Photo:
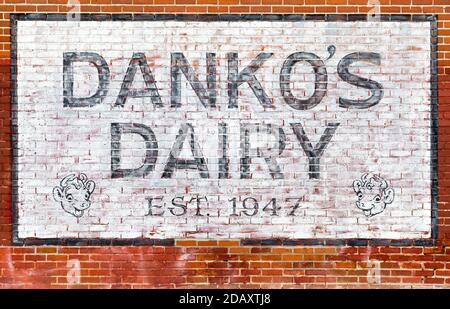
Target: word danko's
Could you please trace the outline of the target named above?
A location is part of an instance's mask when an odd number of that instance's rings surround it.
[[[64,107],[91,107],[101,103],[108,93],[110,74],[108,64],[101,55],[91,52],[65,52],[63,56],[63,80]],[[154,169],[158,155],[158,145],[156,137],[151,128],[143,124],[133,123],[111,123],[111,164],[112,178],[131,177],[144,177]],[[295,52],[286,58],[280,70],[279,81],[282,96],[285,103],[295,110],[308,110],[318,105],[326,94],[328,77],[325,63],[317,55],[307,52]],[[207,75],[205,83],[200,82],[197,74],[182,52],[172,52],[170,68],[171,76],[170,107],[181,107],[181,76],[185,77],[203,106],[211,108],[216,107],[216,69],[217,65],[215,53],[206,52],[206,67]],[[157,86],[157,82],[147,62],[145,54],[141,52],[134,52],[131,58],[117,98],[114,105],[123,108],[128,98],[150,97],[153,104],[159,108],[163,105]],[[379,103],[383,96],[383,89],[381,83],[350,73],[349,68],[351,64],[361,61],[380,66],[381,59],[380,54],[369,52],[355,52],[344,56],[339,62],[337,68],[338,76],[344,81],[357,87],[368,89],[372,95],[365,99],[353,99],[339,98],[339,106],[343,108],[366,109]],[[273,103],[254,74],[274,53],[262,52],[247,66],[239,71],[238,64],[238,52],[227,53],[228,73],[227,88],[229,109],[238,108],[238,88],[243,84],[247,84],[263,107],[270,108]],[[205,159],[196,141],[193,125],[186,123],[180,128],[161,177],[170,179],[175,169],[197,169],[202,178],[210,178]],[[291,127],[309,160],[309,179],[320,178],[320,158],[340,123],[329,123],[317,144],[313,147],[300,123],[290,123]],[[251,178],[250,167],[251,161],[249,135],[255,132],[267,134],[275,134],[278,138],[278,156],[282,153],[285,147],[285,135],[282,128],[269,124],[241,124],[241,144],[244,148],[240,160],[240,178]],[[135,169],[121,169],[121,134],[138,134],[143,137],[146,147],[146,155],[142,165]],[[85,62],[95,66],[98,74],[98,87],[96,93],[90,97],[76,98],[73,94],[74,77],[73,62]],[[296,98],[291,91],[291,71],[297,62],[306,62],[313,68],[315,76],[313,95],[305,99]],[[218,178],[229,178],[229,160],[227,156],[227,123],[219,123],[219,145],[221,150]],[[275,159],[274,153],[258,149],[257,156],[265,159],[272,177],[276,179],[283,179],[283,174]],[[190,140],[189,144],[194,159],[183,159],[178,157],[187,136]],[[141,89],[133,89],[132,85],[139,67],[145,86]]]

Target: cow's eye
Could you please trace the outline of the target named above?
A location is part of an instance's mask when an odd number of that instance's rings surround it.
[[[87,192],[85,195],[85,198],[86,200],[89,199],[89,195],[90,196]]]
[[[70,194],[67,195],[67,199],[69,202],[73,201],[73,196]]]
[[[381,201],[381,197],[378,195],[377,196],[376,195],[374,199],[376,202],[380,202]]]

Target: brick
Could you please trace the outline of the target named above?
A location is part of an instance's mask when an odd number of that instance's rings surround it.
[[[141,287],[253,287],[367,287],[369,283],[366,276],[369,266],[380,260],[381,275],[381,287],[437,286],[450,285],[447,245],[450,234],[448,204],[450,200],[449,187],[450,163],[448,133],[446,128],[450,126],[448,105],[450,96],[447,78],[450,73],[449,55],[450,11],[445,0],[382,1],[381,13],[439,14],[438,32],[439,126],[439,246],[411,246],[404,243],[375,247],[362,245],[362,241],[352,240],[347,247],[336,245],[324,247],[310,242],[282,245],[280,241],[262,241],[248,246],[241,244],[238,238],[229,239],[191,240],[197,234],[188,234],[186,240],[177,238],[173,246],[136,246],[130,245],[109,247],[61,246],[11,247],[11,212],[10,143],[11,137],[10,118],[10,45],[9,12],[45,13],[46,12],[67,12],[66,2],[59,0],[6,0],[0,7],[0,48],[0,109],[4,112],[0,118],[0,171],[0,192],[2,206],[0,214],[0,259],[1,287],[70,287],[65,276],[68,261],[79,260],[82,274],[82,288]],[[364,16],[370,8],[365,0],[325,0],[319,1],[247,0],[156,0],[151,2],[136,0],[122,0],[113,6],[111,0],[94,0],[82,5],[82,12],[129,13],[269,13],[313,13],[358,13]],[[378,112],[377,119],[367,119],[371,129],[376,128],[376,121],[392,121],[392,110]],[[311,139],[314,145],[322,131],[320,125],[315,128],[304,127],[312,132]],[[200,73],[200,81],[204,81],[204,65],[201,59],[192,65]],[[408,76],[408,82],[402,84],[397,95],[401,95],[402,87],[412,86],[416,79],[421,80],[422,76]],[[339,192],[342,188],[324,187],[315,195],[319,199],[335,189]],[[334,64],[339,60],[335,54],[326,64],[329,75],[335,69]],[[357,221],[343,225],[348,228],[354,224],[361,227],[366,219],[361,211]],[[319,234],[322,226],[329,224],[325,214],[316,226]],[[262,222],[260,231],[270,230],[277,224]],[[393,82],[377,71],[373,78],[382,77],[383,82]],[[328,56],[326,50],[315,51],[323,60]],[[122,62],[126,67],[128,59],[113,59],[110,63]],[[334,103],[330,103],[323,112],[332,113]],[[98,223],[91,233],[99,233],[103,227]],[[83,135],[67,133],[67,140]],[[402,182],[404,175],[395,175],[395,182]],[[341,42],[337,52],[343,53],[346,46]],[[334,81],[330,78],[327,91],[332,91]],[[321,115],[315,114],[311,121],[319,121]],[[250,60],[242,59],[241,70]],[[294,152],[302,149],[298,143],[296,149],[285,149]],[[347,154],[331,159],[345,160]],[[262,191],[256,194],[263,197],[270,193]],[[240,35],[229,35],[230,39],[237,40]],[[404,66],[410,71],[418,64]],[[276,186],[271,186],[268,191],[281,190]],[[185,193],[193,188],[181,186]],[[402,73],[395,72],[392,78],[398,78]],[[152,60],[151,68],[161,60]],[[356,109],[344,113],[362,113]],[[297,152],[296,157],[303,158],[303,152]],[[405,106],[406,96],[398,106]],[[199,228],[206,228],[205,223],[198,223]],[[140,107],[137,99],[132,108]],[[354,122],[353,126],[359,129],[361,124]],[[342,217],[352,219],[353,213]],[[297,66],[295,70],[303,69],[303,64]],[[340,96],[350,89],[340,90]],[[343,82],[336,76],[332,76],[339,83]],[[402,157],[401,151],[392,155]],[[95,134],[88,138],[93,143]],[[412,206],[408,199],[404,205]],[[294,81],[293,87],[302,82]],[[247,113],[245,105],[241,113]],[[420,128],[413,122],[412,128]],[[306,166],[302,173],[309,172]],[[248,269],[250,266],[263,269]],[[405,115],[399,111],[394,115]],[[249,19],[262,17],[248,16]],[[396,218],[404,218],[398,213]]]

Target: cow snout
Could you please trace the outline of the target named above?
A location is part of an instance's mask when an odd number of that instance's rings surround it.
[[[90,202],[83,202],[81,205],[81,209],[83,210],[89,208],[90,206]]]
[[[366,210],[372,209],[370,208],[373,207],[369,204],[362,202],[358,201],[357,200],[356,205],[359,209]]]

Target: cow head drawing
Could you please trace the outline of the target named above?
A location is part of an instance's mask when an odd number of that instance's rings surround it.
[[[394,192],[393,188],[389,187],[388,182],[381,177],[372,173],[365,173],[361,178],[354,181],[353,184],[353,188],[358,198],[356,202],[356,206],[363,211],[366,217],[371,217],[385,211],[386,205],[392,203],[394,199]]]
[[[95,188],[95,184],[92,180],[88,180],[87,176],[82,173],[78,176],[75,174],[71,174],[67,176],[62,179],[59,186],[54,187],[53,192],[53,196],[56,201],[60,203],[63,210],[72,215],[78,218],[82,216],[85,210],[89,208],[91,204],[90,199],[91,195]]]

